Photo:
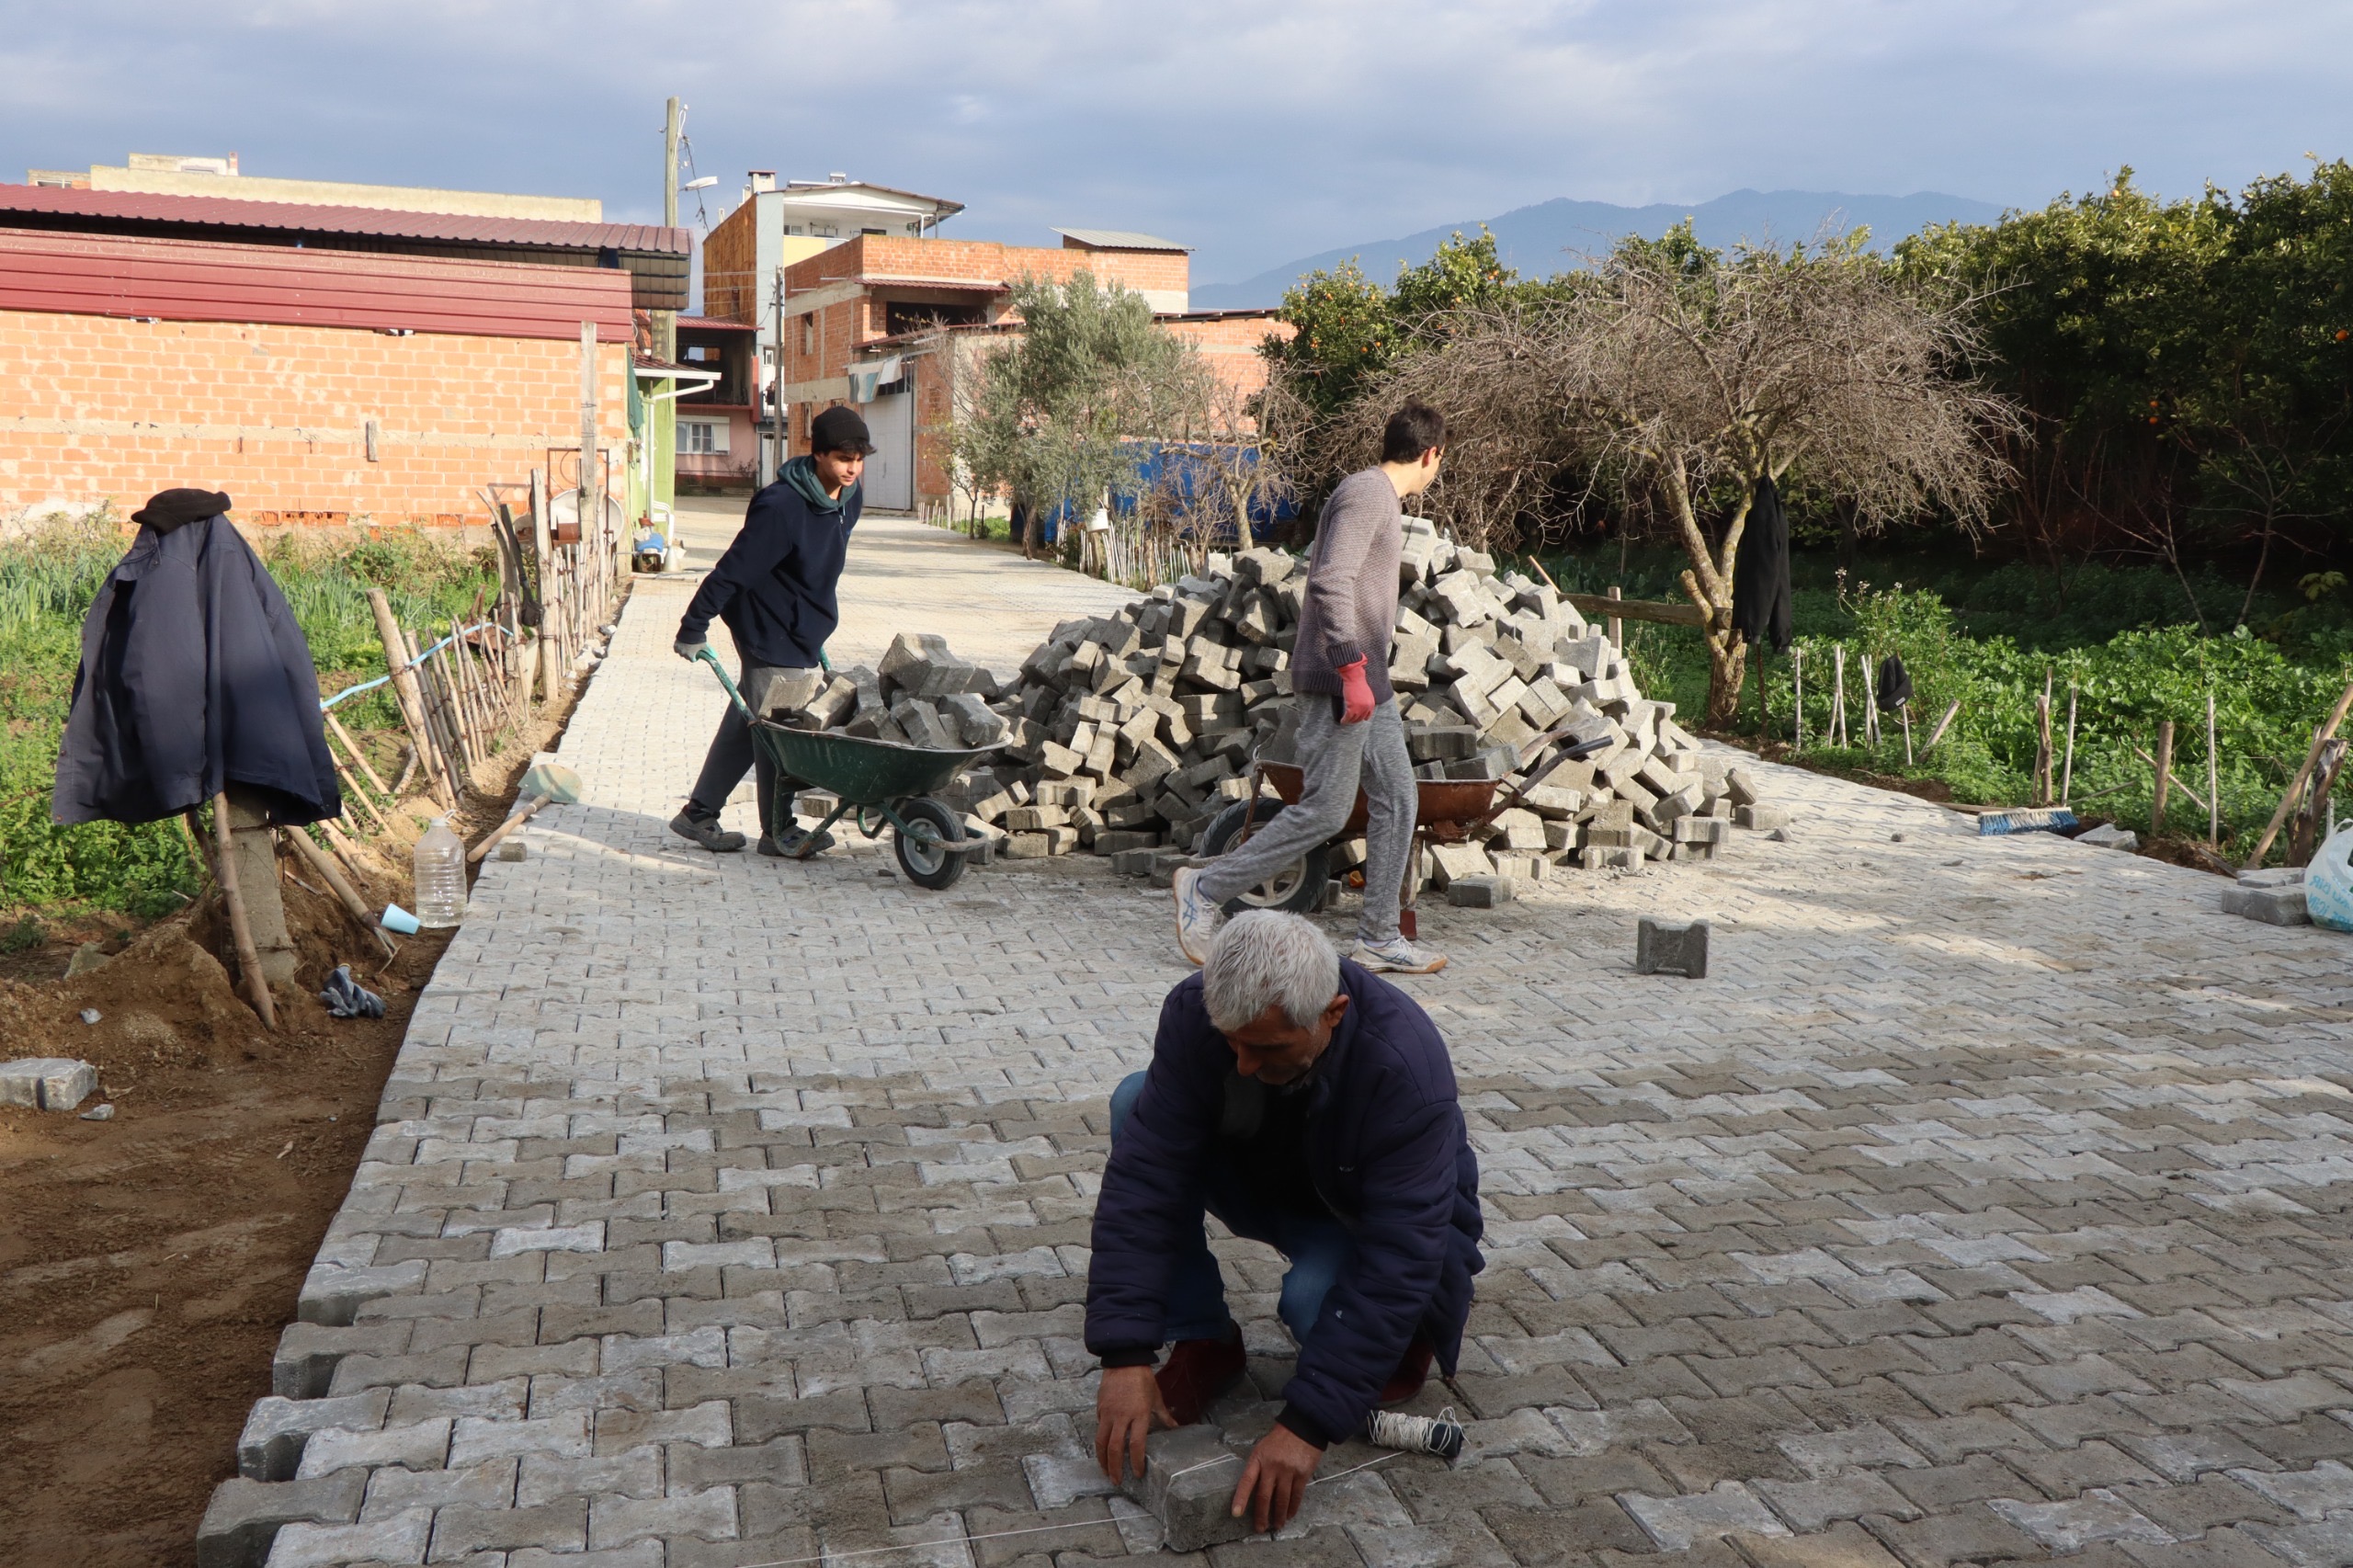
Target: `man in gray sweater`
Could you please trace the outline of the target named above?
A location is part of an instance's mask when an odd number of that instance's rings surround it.
[[[1380,464],[1344,479],[1324,506],[1310,559],[1300,624],[1290,668],[1300,710],[1295,757],[1305,775],[1302,797],[1239,846],[1204,868],[1177,869],[1173,882],[1180,948],[1196,965],[1204,961],[1228,902],[1267,880],[1343,827],[1361,785],[1368,802],[1366,887],[1353,962],[1370,971],[1435,973],[1447,960],[1404,939],[1399,929],[1401,896],[1415,820],[1415,783],[1388,668],[1400,595],[1401,500],[1424,491],[1438,476],[1445,438],[1444,418],[1424,403],[1409,402],[1387,421]]]

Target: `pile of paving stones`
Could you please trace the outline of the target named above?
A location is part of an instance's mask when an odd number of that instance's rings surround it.
[[[1066,621],[1030,654],[1010,689],[931,636],[901,635],[877,670],[842,671],[811,708],[818,722],[850,733],[933,746],[1000,745],[999,761],[961,776],[950,795],[975,832],[1004,835],[1009,858],[1039,858],[1088,848],[1142,874],[1164,847],[1189,851],[1221,812],[1250,796],[1254,756],[1287,756],[1290,662],[1305,584],[1305,561],[1283,551],[1259,549],[1211,557],[1204,573],[1159,586],[1116,615]],[[1737,825],[1777,828],[1787,816],[1761,801],[1748,774],[1708,754],[1674,721],[1674,705],[1643,698],[1612,642],[1552,588],[1438,538],[1426,522],[1407,519],[1399,619],[1389,665],[1418,777],[1499,782],[1498,799],[1540,775],[1521,803],[1499,814],[1474,843],[1436,846],[1429,876],[1437,887],[1476,877],[1540,881],[1552,865],[1639,870],[1646,860],[1713,858]],[[1344,847],[1336,863],[1342,871],[1362,863],[1361,843]],[[1582,760],[1560,760],[1563,750],[1599,742]]]

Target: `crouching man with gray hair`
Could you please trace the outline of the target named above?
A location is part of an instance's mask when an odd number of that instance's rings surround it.
[[[1274,1245],[1289,1261],[1277,1312],[1300,1349],[1277,1426],[1256,1448],[1233,1494],[1233,1512],[1265,1531],[1290,1522],[1329,1443],[1365,1434],[1373,1411],[1417,1393],[1433,1360],[1452,1373],[1482,1261],[1477,1176],[1446,1045],[1428,1017],[1401,990],[1338,955],[1314,925],[1295,915],[1253,910],[1222,926],[1201,972],[1180,983],[1165,1000],[1149,1069],[1125,1079],[1110,1100],[1111,1150],[1094,1219],[1085,1343],[1104,1364],[1097,1403],[1097,1462],[1115,1482],[1131,1466],[1140,1475],[1150,1431],[1195,1422],[1245,1371],[1245,1347],[1202,1229],[1205,1210],[1236,1234]],[[1175,1346],[1155,1373],[1160,1346]]]

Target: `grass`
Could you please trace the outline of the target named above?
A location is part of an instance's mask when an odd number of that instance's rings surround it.
[[[131,538],[110,518],[49,526],[0,542],[0,930],[11,940],[38,942],[44,922],[66,923],[103,910],[152,918],[177,907],[197,887],[194,863],[177,825],[169,822],[131,826],[106,822],[63,828],[49,820],[55,765],[77,669],[83,617]],[[495,557],[488,551],[464,551],[410,528],[368,532],[360,537],[279,535],[261,551],[305,632],[326,694],[383,674],[386,668],[365,590],[381,585],[404,626],[445,624],[497,590]],[[336,713],[356,732],[391,728],[399,719],[382,688],[340,706]]]
[[[2070,683],[2078,701],[2072,797],[2082,813],[2110,817],[2147,836],[2153,830],[2154,771],[2133,750],[2154,753],[2157,722],[2175,722],[2175,785],[2163,831],[2175,836],[2204,838],[2208,815],[2180,787],[2207,794],[2206,695],[2215,696],[2222,853],[2236,858],[2248,853],[2353,668],[2353,628],[2325,582],[2316,603],[2290,591],[2257,597],[2245,626],[2211,635],[2196,623],[2234,620],[2245,588],[2214,577],[2182,583],[2157,568],[2086,566],[2063,585],[2023,564],[1992,565],[1921,554],[1866,558],[1844,579],[1826,552],[1798,551],[1792,560],[1797,645],[1804,650],[1806,762],[1834,772],[1940,781],[1960,800],[1994,804],[2029,803],[2038,743],[2037,700],[2049,678],[2054,697],[2054,751],[2063,750]],[[1890,717],[1879,749],[1822,746],[1830,724],[1835,649],[1846,648],[1848,726],[1859,740],[1871,672],[1885,653],[1900,653],[1914,682],[1914,740],[1922,744],[1952,700],[1962,710],[1937,748],[1906,766],[1901,730]],[[1643,690],[1691,717],[1704,710],[1709,670],[1697,630],[1627,622],[1628,661]],[[1615,581],[1629,598],[1683,599],[1674,582],[1681,562],[1656,551],[1620,556],[1612,549],[1545,557],[1546,567],[1565,591],[1599,593]],[[1777,654],[1763,663],[1774,739],[1791,738],[1791,661]],[[1754,742],[1757,665],[1754,659],[1734,738]]]

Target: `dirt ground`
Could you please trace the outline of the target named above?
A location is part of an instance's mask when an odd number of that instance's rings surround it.
[[[275,992],[279,1030],[264,1031],[220,960],[233,951],[214,899],[136,935],[95,926],[32,953],[10,955],[0,969],[0,1056],[78,1056],[100,1069],[100,1101],[115,1107],[107,1121],[16,1108],[0,1109],[0,1560],[31,1568],[172,1568],[193,1563],[196,1529],[214,1485],[234,1472],[234,1442],[253,1401],[270,1392],[270,1355],[375,1123],[375,1109],[415,998],[450,939],[447,932],[404,937],[392,961],[303,868],[281,860],[281,883],[301,957],[298,983]],[[338,961],[387,1002],[383,1019],[333,1019],[314,994]],[[362,892],[373,903],[409,902],[400,845]],[[94,971],[60,980],[76,941],[101,936],[115,955]],[[471,843],[505,813],[509,798],[469,808],[453,824]]]

